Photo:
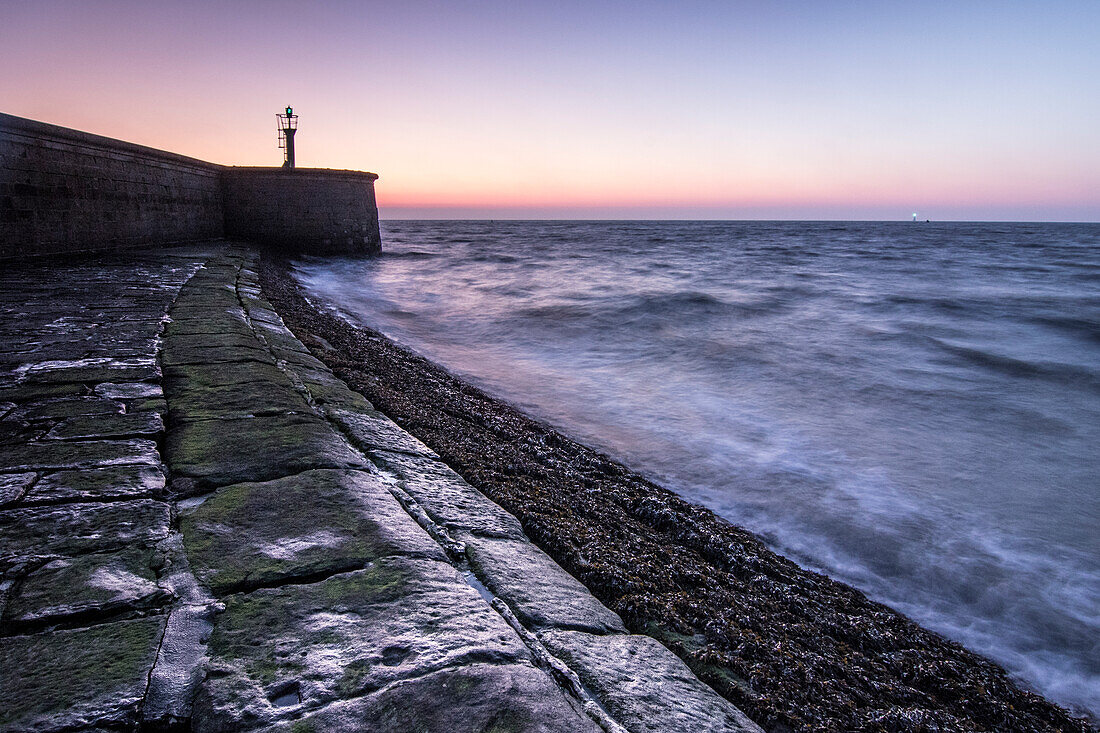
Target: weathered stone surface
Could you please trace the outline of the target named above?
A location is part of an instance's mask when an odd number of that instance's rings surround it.
[[[195,705],[193,726],[196,731],[233,730],[261,724],[287,712],[318,707],[339,698],[352,698],[400,680],[472,663],[508,664],[529,660],[528,650],[511,629],[447,563],[386,557],[362,571],[336,576],[317,584],[288,586],[228,597],[225,612],[218,617],[209,645],[210,671]]]
[[[505,601],[525,626],[535,629],[551,628],[581,630],[597,634],[626,631],[620,618],[594,598],[582,584],[567,573],[542,551],[528,541],[487,537],[464,533],[457,538],[465,544],[467,557],[478,578],[496,595]]]
[[[46,435],[46,439],[68,440],[81,439],[104,439],[159,435],[165,430],[161,416],[155,412],[137,412],[129,414],[114,414],[76,417],[63,420],[52,428]]]
[[[267,382],[248,382],[237,384],[213,387],[177,385],[173,390],[171,411],[169,417],[171,422],[206,419],[260,417],[293,413],[312,413],[310,406],[300,394],[289,388],[277,389]]]
[[[26,576],[17,593],[9,602],[5,619],[17,627],[40,626],[70,618],[93,616],[99,618],[122,611],[160,606],[169,599],[169,595],[157,585],[154,571],[155,551],[151,548],[129,548],[114,553],[82,555],[76,558],[61,558],[50,562]]]
[[[267,384],[274,388],[293,390],[293,384],[278,368],[265,362],[247,361],[205,365],[180,365],[164,366],[164,386],[166,395],[170,401],[175,399],[176,390],[197,386],[210,387],[260,382]]]
[[[54,472],[43,475],[24,499],[23,503],[28,505],[74,501],[96,501],[108,499],[132,499],[146,497],[161,493],[165,486],[165,477],[159,466],[147,465],[121,465],[98,468]]]
[[[274,364],[274,360],[260,342],[253,338],[235,337],[241,343],[229,343],[233,340],[224,336],[220,340],[228,343],[218,343],[215,335],[204,335],[200,336],[181,336],[168,341],[162,357],[164,365],[205,365],[232,362],[241,362],[254,361]],[[210,343],[203,342],[210,338]]]
[[[521,525],[515,517],[483,495],[438,459],[384,451],[371,451],[371,458],[384,470],[393,474],[401,487],[419,503],[433,521],[454,533],[463,531],[484,536],[521,540],[525,538]]]
[[[171,729],[173,725],[182,728],[191,717],[194,698],[203,676],[206,646],[213,628],[212,620],[214,613],[212,606],[181,605],[171,611],[142,706],[142,719],[145,726],[160,730]]]
[[[221,488],[195,508],[181,510],[181,528],[193,573],[218,595],[267,586],[297,578],[314,578],[363,567],[367,562],[390,555],[399,554],[446,560],[439,547],[402,508],[379,477],[360,471],[314,470],[262,483],[243,483]]]
[[[169,509],[166,503],[149,500],[104,503],[83,503],[54,506],[10,509],[0,513],[0,558],[10,558],[76,554],[92,551],[118,549],[133,544],[152,544],[167,537],[169,521]]]
[[[44,471],[134,464],[159,465],[160,458],[154,441],[142,439],[68,442],[64,441],[51,441],[14,446],[0,446],[0,469],[7,471]]]
[[[352,410],[335,407],[328,409],[326,415],[341,427],[362,450],[374,449],[409,453],[430,457],[437,456],[427,446],[405,431],[383,414],[372,410]]]
[[[24,496],[34,482],[37,474],[31,472],[26,473],[6,474],[0,474],[0,508],[18,500]]]
[[[0,689],[3,699],[0,705],[0,731],[55,731],[90,728],[96,726],[120,728],[134,725],[164,626],[164,618],[152,617],[97,625],[86,629],[5,638],[0,645]]]
[[[9,401],[16,403],[66,396],[78,396],[83,394],[86,388],[81,384],[66,383],[56,384],[15,383],[5,384],[0,378],[0,400]]]
[[[682,661],[657,641],[647,636],[613,634],[599,636],[581,632],[552,630],[539,633],[539,638],[552,653],[567,663],[610,711],[616,720],[633,733],[662,733],[666,731],[691,731],[701,733],[738,731],[761,733],[761,729],[734,706],[696,678]]]
[[[36,401],[25,403],[12,410],[6,419],[27,421],[56,420],[79,416],[92,416],[116,414],[123,412],[123,405],[118,401],[101,396],[72,396]]]
[[[296,414],[239,419],[184,421],[174,425],[166,440],[166,456],[176,475],[193,479],[199,486],[216,486],[252,480],[268,480],[315,468],[368,468],[369,464],[345,442],[329,424],[314,415]]]
[[[131,361],[141,362],[145,360],[123,360],[103,359],[104,364],[84,364],[78,363],[36,368],[26,372],[26,381],[32,383],[72,383],[93,384],[111,381],[151,381],[159,379],[160,371],[155,363],[127,363]]]
[[[103,383],[95,386],[94,393],[98,396],[114,400],[127,400],[156,398],[163,397],[163,392],[159,384],[139,383]]]
[[[473,664],[398,683],[362,698],[333,703],[296,721],[283,723],[270,729],[283,733],[397,731],[424,731],[454,733],[598,733],[602,730],[542,672],[526,664],[495,665]]]

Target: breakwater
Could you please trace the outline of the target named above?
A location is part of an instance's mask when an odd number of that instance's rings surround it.
[[[0,259],[79,252],[118,250],[227,237],[308,253],[378,254],[380,245],[373,173],[322,169],[223,166],[161,150],[0,113]]]

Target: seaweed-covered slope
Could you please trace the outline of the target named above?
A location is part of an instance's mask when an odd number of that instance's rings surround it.
[[[653,635],[678,653],[697,674],[769,730],[930,731],[982,730],[1087,731],[1091,724],[1011,682],[999,666],[926,629],[850,587],[804,569],[769,550],[753,536],[634,473],[604,455],[575,442],[368,329],[359,329],[311,305],[297,288],[283,263],[267,258],[260,271],[265,294],[298,337],[341,378],[432,449],[467,480],[520,519],[526,533],[636,631]]]

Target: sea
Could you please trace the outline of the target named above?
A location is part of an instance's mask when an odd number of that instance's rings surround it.
[[[682,221],[384,221],[382,256],[376,259],[301,259],[295,274],[310,294],[354,323],[372,326],[466,379],[757,535],[775,551],[848,584],[1003,665],[1021,683],[1072,709],[1100,717],[1100,224],[1019,223]]]

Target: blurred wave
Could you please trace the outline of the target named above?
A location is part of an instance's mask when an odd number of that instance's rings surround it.
[[[374,327],[759,535],[778,551],[845,581],[1000,662],[1022,681],[1059,702],[1100,716],[1100,351],[1100,225],[810,222],[431,222],[384,222],[385,254],[377,260],[301,260],[296,273],[310,291],[354,320]]]

